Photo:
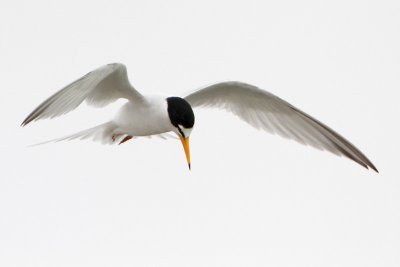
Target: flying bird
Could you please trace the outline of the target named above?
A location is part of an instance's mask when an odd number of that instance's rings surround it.
[[[84,101],[91,105],[101,107],[122,98],[128,100],[120,109],[112,120],[91,128],[53,141],[80,139],[90,139],[110,144],[121,144],[135,137],[157,135],[172,132],[178,136],[183,146],[189,168],[191,163],[190,158],[189,138],[195,123],[195,118],[192,108],[201,107],[206,107],[223,109],[232,113],[253,127],[291,139],[303,144],[312,146],[318,149],[330,151],[334,154],[347,157],[364,167],[379,172],[372,163],[361,151],[343,137],[329,127],[280,98],[255,86],[240,82],[233,81],[218,83],[192,92],[183,97],[151,95],[144,95],[137,91],[129,82],[126,67],[120,63],[112,63],[96,69],[68,85],[47,99],[28,115],[20,126],[24,126],[39,119],[52,118],[65,114],[75,109]]]

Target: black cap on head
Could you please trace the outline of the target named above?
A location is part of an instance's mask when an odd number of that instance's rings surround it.
[[[195,120],[194,114],[192,109],[189,103],[185,100],[179,97],[169,97],[165,100],[167,100],[168,106],[168,112],[171,123],[176,127],[178,127],[178,124],[181,125],[186,128],[192,128],[194,124]]]

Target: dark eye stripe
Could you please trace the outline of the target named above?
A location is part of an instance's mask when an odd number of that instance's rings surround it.
[[[183,132],[180,128],[179,126],[177,127],[179,131],[183,138],[185,138],[185,134]]]

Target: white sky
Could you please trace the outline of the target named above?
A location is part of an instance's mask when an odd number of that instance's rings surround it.
[[[2,166],[0,176],[0,266],[367,266],[400,266],[400,179],[398,161],[399,138],[400,34],[400,1],[98,1],[38,1],[1,1],[0,6],[0,69],[1,77],[0,104],[3,127],[0,136]],[[29,148],[28,145],[74,132],[107,120],[118,107],[119,103],[103,110],[82,107],[68,115],[54,120],[35,123],[24,128],[18,126],[28,113],[50,95],[89,71],[109,62],[121,62],[127,65],[131,82],[140,92],[159,92],[178,95],[217,81],[238,80],[259,86],[281,97],[335,129],[362,150],[381,171],[378,175],[344,159],[252,129],[228,113],[196,109],[196,126],[191,136],[192,172],[188,172],[182,147],[178,140],[140,139],[114,147],[88,142],[67,142]]]

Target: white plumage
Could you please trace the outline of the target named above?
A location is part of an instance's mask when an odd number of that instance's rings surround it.
[[[92,138],[103,143],[113,143],[127,136],[145,136],[161,134],[173,131],[179,136],[184,138],[189,137],[191,129],[171,123],[171,116],[165,96],[145,96],[134,89],[129,82],[125,65],[118,63],[114,63],[99,68],[87,74],[64,88],[46,100],[39,106],[23,121],[22,126],[39,119],[52,118],[67,113],[79,106],[84,101],[95,106],[104,106],[120,98],[128,99],[127,103],[121,108],[112,121],[58,140],[67,140],[79,138]],[[224,82],[209,86],[186,95],[184,99],[194,108],[198,106],[224,109],[234,114],[252,126],[319,149],[329,151],[337,155],[348,157],[366,168],[377,169],[365,155],[347,140],[325,125],[287,102],[272,94],[249,84],[238,82]]]

